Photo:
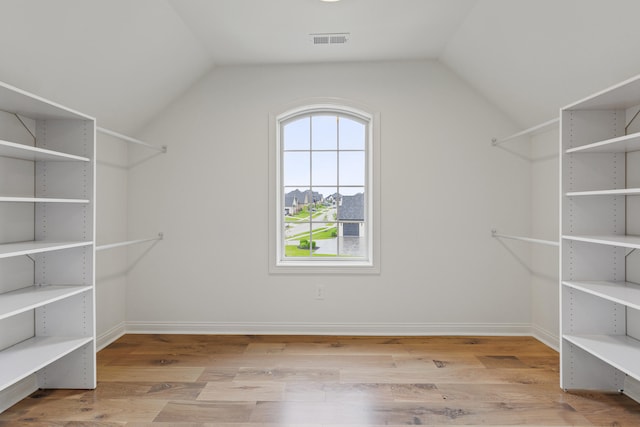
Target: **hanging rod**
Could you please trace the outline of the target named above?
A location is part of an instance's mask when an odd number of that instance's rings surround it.
[[[540,130],[553,125],[559,122],[559,118],[555,118],[540,124],[524,130],[502,139],[492,138],[492,145],[496,146],[506,142],[528,134],[532,134]]]
[[[121,242],[109,244],[96,246],[95,250],[100,251],[120,247],[147,242],[161,240],[163,239],[163,232],[159,233],[158,232],[158,236],[153,238],[143,239],[128,241]]]
[[[167,152],[167,146],[165,145],[159,147],[155,145],[150,144],[134,138],[129,137],[125,135],[112,131],[100,127],[96,127],[97,131],[102,133],[108,135],[121,139],[125,141],[144,146],[151,149],[165,153]]]
[[[559,247],[559,242],[532,238],[519,236],[507,235],[499,234],[495,229],[491,230],[492,237],[497,238],[503,238],[522,241],[541,244],[546,245]]]

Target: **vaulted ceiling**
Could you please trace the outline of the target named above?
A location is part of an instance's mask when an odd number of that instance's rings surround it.
[[[215,66],[302,63],[438,59],[525,128],[554,117],[560,107],[640,72],[640,56],[634,51],[640,37],[640,27],[634,21],[640,14],[640,2],[636,0],[343,0],[332,3],[308,0],[0,0],[0,80],[98,117],[100,125],[122,132],[135,132]],[[310,33],[348,33],[346,44],[313,45]]]

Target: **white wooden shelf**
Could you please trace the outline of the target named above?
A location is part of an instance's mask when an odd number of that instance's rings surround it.
[[[565,150],[567,154],[578,153],[612,153],[636,151],[640,150],[640,133],[635,133],[626,135],[576,147]]]
[[[33,119],[67,119],[94,120],[89,116],[66,107],[3,82],[0,82],[0,110],[10,112],[29,117]]]
[[[4,367],[0,371],[0,391],[34,373],[86,344],[90,343],[93,338],[89,337],[35,337],[19,343],[0,352],[0,366]]]
[[[89,158],[36,147],[0,140],[0,157],[5,157],[31,161],[71,161],[90,162]]]
[[[639,105],[638,100],[640,100],[640,74],[621,82],[567,106],[563,109],[574,110],[606,110],[625,109]]]
[[[6,318],[19,314],[26,311],[30,310],[91,290],[92,286],[72,286],[50,285],[36,285],[5,293],[0,295],[0,320]]]
[[[630,188],[626,189],[622,189],[600,190],[580,191],[574,192],[567,192],[566,196],[570,197],[583,196],[590,196],[613,195],[622,195],[626,196],[631,195],[640,195],[640,188]]]
[[[0,258],[6,258],[25,255],[40,253],[59,250],[68,249],[85,246],[89,246],[93,244],[93,242],[82,241],[68,242],[36,241],[29,241],[27,242],[23,242],[4,244],[0,245]]]
[[[640,285],[634,283],[628,282],[596,281],[562,281],[563,285],[622,305],[638,310],[640,310]]]
[[[590,353],[601,360],[640,381],[640,341],[624,335],[564,335],[563,338],[569,342]]]
[[[620,247],[640,249],[640,237],[636,236],[616,235],[605,235],[601,236],[597,235],[563,235],[562,238],[566,240],[578,241]]]
[[[88,199],[78,199],[56,198],[48,198],[26,197],[0,197],[0,202],[14,202],[37,203],[61,203],[82,204],[86,204],[90,202]]]

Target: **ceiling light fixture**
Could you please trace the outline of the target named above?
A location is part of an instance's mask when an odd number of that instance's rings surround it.
[[[337,2],[341,0],[322,0],[320,1],[327,2]]]

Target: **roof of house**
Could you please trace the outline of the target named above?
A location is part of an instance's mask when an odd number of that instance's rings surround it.
[[[311,196],[307,202],[317,201],[321,201],[324,197],[318,192],[311,192],[311,190],[307,190],[303,191],[297,189],[285,194],[285,206],[292,206],[294,198],[297,199],[297,202],[302,204],[305,203],[305,196]]]
[[[284,206],[287,207],[293,206],[295,200],[297,203],[297,199],[296,194],[288,193],[289,194],[285,194],[285,201]]]
[[[364,220],[364,193],[359,193],[351,196],[342,196],[342,201],[338,208],[338,220]]]

